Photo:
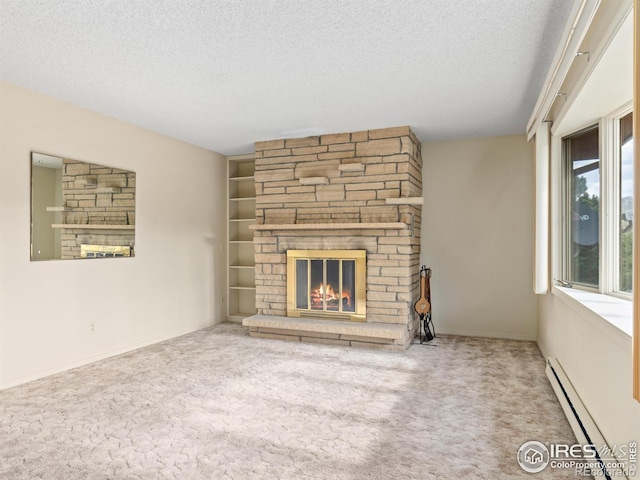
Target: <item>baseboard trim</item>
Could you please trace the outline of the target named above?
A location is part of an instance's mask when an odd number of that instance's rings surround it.
[[[538,339],[534,336],[530,336],[517,334],[512,334],[500,332],[475,331],[471,330],[459,330],[442,328],[438,328],[438,324],[435,324],[436,334],[473,337],[490,338],[521,341],[535,341]]]

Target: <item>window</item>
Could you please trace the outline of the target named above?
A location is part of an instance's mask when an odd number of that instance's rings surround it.
[[[619,291],[628,293],[632,293],[632,278],[633,274],[632,265],[633,237],[632,227],[633,217],[633,165],[634,151],[633,128],[633,114],[629,113],[619,120],[619,162],[620,166],[619,189],[619,216],[620,222],[618,227],[619,243]]]
[[[570,185],[568,203],[569,209],[568,236],[567,241],[569,249],[568,262],[568,280],[573,283],[594,287],[599,287],[600,241],[600,187],[601,181],[599,151],[599,127],[594,127],[586,131],[565,139],[565,151],[568,159],[569,181]]]
[[[632,115],[628,107],[602,120],[598,125],[594,125],[563,139],[565,170],[565,242],[564,279],[575,286],[630,298],[632,292],[633,210],[633,159],[634,143],[632,131]]]

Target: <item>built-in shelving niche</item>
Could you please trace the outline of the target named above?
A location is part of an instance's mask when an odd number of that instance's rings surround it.
[[[228,157],[228,263],[227,320],[234,322],[241,322],[243,318],[256,314],[255,299],[255,273],[253,235],[252,226],[256,224],[255,213],[255,184],[254,175],[255,167],[254,154]]]

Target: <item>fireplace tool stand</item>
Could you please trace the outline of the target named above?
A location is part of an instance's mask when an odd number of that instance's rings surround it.
[[[418,334],[421,344],[431,341],[435,336],[435,330],[432,319],[431,301],[430,294],[430,285],[431,269],[423,265],[420,271],[420,297],[414,305],[414,309],[420,317],[418,330]]]

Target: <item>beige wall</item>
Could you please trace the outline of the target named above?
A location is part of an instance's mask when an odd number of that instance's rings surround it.
[[[432,287],[433,320],[437,332],[442,333],[536,340],[536,300],[532,290],[533,209],[533,145],[527,143],[524,135],[507,136],[422,144],[424,204],[422,218],[422,263],[433,268]]]
[[[225,238],[225,160],[221,155],[174,140],[54,99],[2,82],[0,86],[0,302],[0,388],[5,387],[205,327],[224,320],[221,292],[225,291],[225,260],[223,256]],[[128,259],[30,262],[29,196],[30,154],[31,150],[128,169],[137,172],[137,198],[136,257]]]
[[[640,405],[632,398],[632,342],[629,336],[580,305],[565,302],[555,295],[550,294],[538,296],[539,311],[538,343],[545,357],[556,357],[582,401],[610,446],[626,444],[631,441],[639,442],[640,432]]]

